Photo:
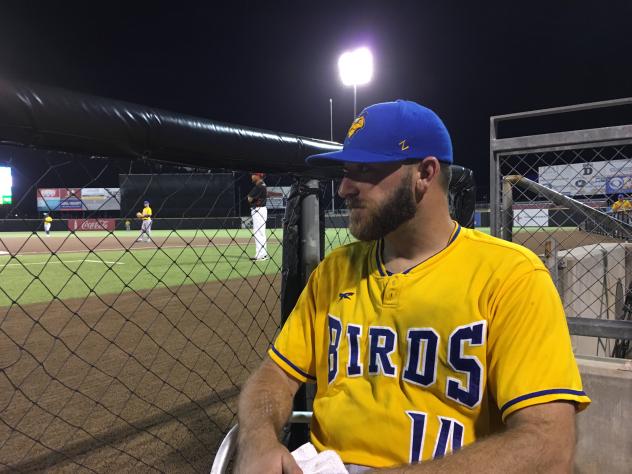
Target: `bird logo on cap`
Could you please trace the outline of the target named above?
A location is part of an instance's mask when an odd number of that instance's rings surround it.
[[[363,128],[365,124],[365,119],[364,115],[361,115],[355,119],[352,124],[347,134],[347,138],[351,139],[354,134],[359,130]]]

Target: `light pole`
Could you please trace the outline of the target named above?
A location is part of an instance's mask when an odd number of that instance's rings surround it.
[[[330,109],[330,141],[333,142],[333,99],[331,98],[329,99]],[[334,179],[332,179],[331,181],[332,201],[331,199],[332,214],[335,213],[335,190]]]
[[[333,99],[331,98],[329,99],[330,109],[330,141],[334,142],[333,141]]]
[[[372,55],[369,49],[365,47],[361,47],[354,50],[345,52],[339,57],[338,64],[340,76],[344,85],[353,86],[354,96],[354,120],[357,115],[357,86],[365,84],[371,80],[373,73],[373,60]]]

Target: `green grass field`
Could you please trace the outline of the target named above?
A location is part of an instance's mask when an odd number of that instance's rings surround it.
[[[9,306],[13,301],[21,305],[49,301],[54,298],[62,299],[119,294],[123,292],[149,290],[155,288],[173,287],[232,279],[239,279],[280,273],[282,262],[282,229],[269,230],[268,251],[271,258],[263,262],[252,262],[249,258],[254,251],[253,244],[239,243],[234,239],[249,239],[252,233],[247,229],[232,230],[188,230],[176,232],[179,242],[173,243],[174,231],[153,231],[154,239],[170,238],[163,247],[134,247],[130,249],[95,251],[21,254],[14,257],[0,254],[0,307]],[[351,240],[346,229],[328,229],[326,237],[327,251]],[[65,232],[55,232],[51,238],[81,239],[87,237],[113,238],[106,232],[87,232],[72,234]],[[185,246],[179,238],[186,240],[202,237],[209,239],[231,239],[230,244]],[[9,238],[41,238],[29,233],[2,233],[0,241]],[[116,237],[129,237],[137,234],[123,231],[114,233]]]
[[[163,247],[139,248],[96,251],[21,254],[15,257],[0,254],[0,308],[16,302],[21,305],[49,301],[54,298],[63,299],[116,294],[131,291],[143,291],[155,288],[171,287],[232,279],[239,279],[280,273],[282,264],[282,229],[269,229],[268,252],[271,257],[269,261],[253,263],[249,258],[254,251],[253,243],[239,243],[235,241],[248,242],[252,235],[249,229],[209,229],[205,230],[153,231],[152,236],[157,239],[169,239]],[[117,239],[135,237],[138,231],[118,231],[111,233],[104,232],[52,232],[52,238],[70,241],[74,239],[96,238],[113,242]],[[326,255],[334,248],[353,240],[347,229],[328,228],[326,232]],[[43,233],[20,232],[16,233],[0,233],[0,242],[11,239],[46,241]],[[186,246],[183,242],[201,238],[202,245]],[[215,245],[212,241],[217,239],[232,243]],[[489,228],[479,228],[483,232],[489,233]]]

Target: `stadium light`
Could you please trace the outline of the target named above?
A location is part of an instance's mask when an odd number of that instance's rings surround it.
[[[373,58],[370,50],[364,46],[351,51],[344,52],[340,57],[338,61],[339,72],[342,83],[348,86],[352,85],[354,89],[354,119],[356,116],[356,108],[357,86],[365,84],[371,80],[373,73]]]

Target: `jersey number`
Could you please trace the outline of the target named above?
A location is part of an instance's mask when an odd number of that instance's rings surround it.
[[[433,459],[441,458],[450,452],[454,452],[461,448],[463,442],[464,426],[456,420],[446,417],[439,416],[440,424],[433,451]],[[412,464],[419,463],[422,459],[426,427],[427,413],[414,411],[406,411],[411,421],[411,430],[410,453],[409,462]]]

